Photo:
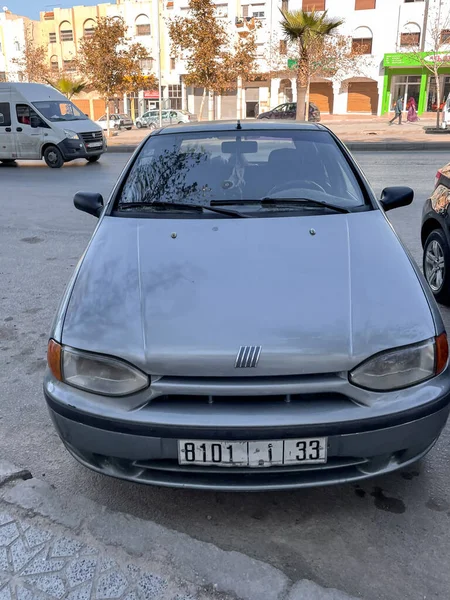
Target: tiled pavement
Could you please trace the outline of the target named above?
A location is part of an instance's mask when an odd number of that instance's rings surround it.
[[[16,518],[4,512],[0,512],[0,600],[89,600],[112,599],[135,600],[195,600],[199,597],[176,590],[163,578],[153,573],[147,572],[132,562],[120,565],[115,561],[107,558],[95,548],[87,546],[74,538],[34,525],[30,525],[26,519]]]

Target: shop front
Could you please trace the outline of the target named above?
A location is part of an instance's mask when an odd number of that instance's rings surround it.
[[[436,79],[428,68],[423,65],[430,53],[415,54],[411,53],[396,53],[392,54],[385,54],[383,64],[385,72],[384,77],[384,85],[382,103],[382,115],[392,111],[399,97],[403,99],[405,108],[410,97],[416,101],[417,109],[419,114],[426,112],[436,112],[438,105],[442,106],[450,91],[450,67],[440,67],[440,99],[437,98],[437,86]],[[443,61],[447,66],[450,61],[450,57],[443,54]]]

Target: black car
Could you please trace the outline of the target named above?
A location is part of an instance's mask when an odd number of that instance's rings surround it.
[[[434,191],[430,198],[426,201],[423,210],[422,218],[421,237],[423,249],[423,271],[426,279],[437,301],[450,307],[450,226],[449,222],[450,190],[450,163],[437,172]]]
[[[286,119],[295,120],[296,116],[297,103],[294,102],[290,103],[286,103],[282,104],[271,110],[267,112],[262,113],[256,118],[261,119]],[[309,107],[309,122],[319,122],[321,119],[320,110],[315,104],[310,102]]]

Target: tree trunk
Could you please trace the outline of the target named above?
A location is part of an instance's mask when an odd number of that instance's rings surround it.
[[[109,98],[105,100],[106,108],[106,114],[107,134],[108,139],[110,136],[110,109]]]
[[[199,121],[202,121],[203,117],[203,112],[205,101],[207,90],[205,86],[203,89],[203,93],[198,117]]]
[[[440,85],[439,74],[438,72],[435,76],[436,82],[437,103],[436,128],[439,129],[440,123]]]
[[[214,120],[214,94],[212,90],[208,90],[208,120],[210,121]]]
[[[305,121],[305,108],[306,92],[306,88],[302,84],[300,78],[300,74],[298,74],[296,82],[297,92],[297,97],[296,120],[299,121]]]
[[[308,76],[307,86],[306,84],[305,93],[305,121],[309,121],[309,114],[310,94],[310,79]]]
[[[236,110],[237,120],[241,120],[242,118],[242,78],[238,77],[237,81]]]

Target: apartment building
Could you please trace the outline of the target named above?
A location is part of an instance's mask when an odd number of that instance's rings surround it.
[[[242,87],[214,97],[214,118],[252,117],[257,109],[261,112],[285,102],[296,101],[295,78],[279,78],[272,76],[268,50],[281,43],[280,9],[327,10],[330,17],[338,17],[345,20],[339,32],[350,37],[355,48],[365,54],[364,68],[357,73],[339,74],[333,78],[315,78],[311,85],[311,101],[317,104],[323,113],[338,114],[384,114],[392,109],[393,102],[400,94],[406,99],[412,96],[417,100],[419,113],[435,110],[437,106],[436,83],[429,70],[423,67],[411,53],[411,47],[426,53],[430,48],[429,29],[439,15],[443,24],[449,19],[450,0],[216,0],[217,18],[223,20],[233,38],[256,30],[259,68],[262,74],[255,82],[243,82]],[[189,14],[188,0],[119,0],[115,3],[99,3],[96,7],[76,6],[64,9],[58,8],[41,12],[39,23],[6,12],[0,13],[0,78],[14,71],[12,59],[19,56],[23,46],[25,25],[31,26],[36,38],[47,45],[49,62],[54,71],[75,72],[74,63],[81,39],[92,34],[98,17],[122,17],[128,27],[129,35],[148,49],[150,58],[142,65],[146,72],[156,74],[158,54],[158,12],[161,44],[162,99],[156,90],[142,90],[133,95],[112,99],[115,110],[131,112],[133,117],[161,103],[163,107],[184,108],[198,114],[203,90],[185,86],[186,66],[182,60],[172,56],[166,22],[174,16]],[[81,109],[96,117],[104,112],[104,102],[91,94],[75,99]],[[450,92],[450,69],[441,76],[442,97]],[[450,40],[450,31],[443,26],[442,41]],[[286,66],[290,58],[286,53]]]
[[[16,61],[21,59],[27,33],[33,37],[38,35],[37,27],[38,23],[25,17],[13,14],[7,9],[0,13],[0,81],[5,81],[8,79],[18,80],[20,76],[19,67]]]

